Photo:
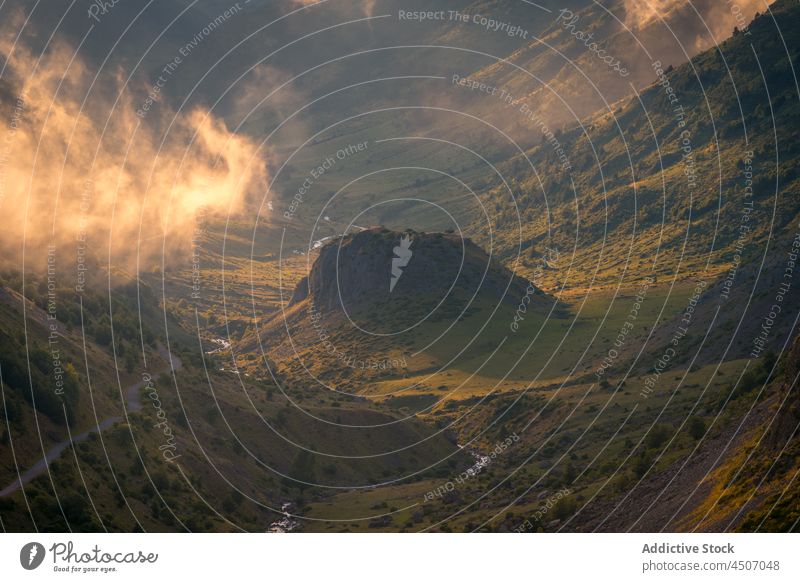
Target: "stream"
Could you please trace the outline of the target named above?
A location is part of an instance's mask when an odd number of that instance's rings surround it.
[[[491,463],[491,457],[480,453],[476,450],[467,448],[462,445],[458,444],[458,448],[466,451],[475,459],[475,463],[465,471],[471,478],[479,473]]]
[[[290,511],[294,504],[290,502],[284,502],[281,507],[281,511],[284,517],[277,521],[271,523],[267,530],[267,533],[287,533],[299,528],[300,523],[292,517]]]
[[[210,351],[206,351],[206,354],[211,355],[223,352],[230,349],[231,345],[230,341],[222,338],[215,339],[211,339],[211,343],[219,346],[215,349]]]

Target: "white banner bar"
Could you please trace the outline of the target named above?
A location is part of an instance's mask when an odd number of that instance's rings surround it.
[[[80,579],[126,581],[165,580],[180,576],[227,576],[229,581],[257,578],[283,580],[317,580],[329,582],[396,581],[447,579],[492,581],[509,579],[542,580],[717,580],[800,580],[799,554],[800,538],[789,534],[326,534],[109,534],[43,535],[5,534],[0,537],[0,571],[3,580],[49,580]]]

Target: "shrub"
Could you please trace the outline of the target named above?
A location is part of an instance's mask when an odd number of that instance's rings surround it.
[[[689,433],[695,440],[699,440],[705,435],[707,430],[705,422],[701,417],[696,416],[692,418],[689,424]]]

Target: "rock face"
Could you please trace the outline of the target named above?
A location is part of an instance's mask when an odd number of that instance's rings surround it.
[[[477,298],[517,305],[529,288],[533,289],[534,301],[544,302],[550,299],[526,280],[516,276],[509,270],[490,258],[486,252],[470,240],[454,234],[435,233],[397,232],[384,229],[370,229],[342,238],[323,247],[308,276],[296,286],[290,305],[311,297],[317,310],[343,310],[351,313],[383,306],[416,301],[434,306],[440,303],[461,302],[467,303],[474,294]]]

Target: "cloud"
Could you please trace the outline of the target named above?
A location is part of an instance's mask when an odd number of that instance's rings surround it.
[[[162,101],[142,119],[136,113],[143,99],[137,90],[125,89],[122,71],[111,72],[91,87],[93,73],[77,58],[72,60],[73,48],[58,40],[41,59],[21,45],[11,46],[7,29],[0,38],[0,52],[7,60],[5,75],[11,82],[0,94],[6,130],[0,129],[0,207],[5,224],[0,231],[0,246],[7,257],[18,257],[24,247],[29,262],[35,265],[48,245],[55,245],[62,264],[75,263],[76,248],[84,242],[95,257],[110,257],[114,266],[132,269],[140,257],[143,269],[159,263],[165,248],[167,263],[175,259],[189,247],[198,213],[244,213],[259,206],[268,179],[264,155],[250,138],[231,133],[224,122],[205,109],[197,108],[176,114]]]
[[[764,0],[624,0],[625,14],[625,24],[635,32],[653,25],[661,25],[662,20],[671,27],[676,35],[687,47],[687,52],[692,54],[721,42],[730,36],[734,27],[745,28],[751,21],[757,12],[766,10],[768,3]],[[707,30],[711,31],[710,37]]]
[[[377,0],[362,0],[353,4],[360,5],[361,10],[366,17],[373,17],[376,3]],[[316,4],[321,0],[291,0],[295,6],[307,6]],[[334,3],[332,2],[323,3],[322,6],[328,6]]]

